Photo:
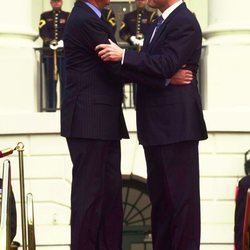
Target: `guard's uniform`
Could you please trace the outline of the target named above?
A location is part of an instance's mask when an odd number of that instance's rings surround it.
[[[64,29],[70,12],[60,11],[51,10],[53,11],[48,11],[41,14],[39,25],[39,34],[43,41],[43,45],[44,49],[43,54],[43,60],[45,68],[46,86],[46,111],[55,111],[57,103],[56,86],[56,82],[53,77],[54,66],[53,63],[53,50],[49,49],[50,42],[54,40],[58,41],[62,40],[63,36]],[[61,93],[61,97],[62,97],[65,80],[65,65],[63,55],[63,51],[58,49],[57,54],[57,66],[60,79],[61,87],[60,85]]]
[[[122,22],[120,28],[119,34],[121,39],[131,45],[135,45],[131,40],[131,36],[135,36],[138,39],[143,39],[151,24],[157,17],[157,12],[148,11],[147,9],[135,9],[137,10],[125,14]],[[133,100],[135,107],[136,105],[136,96],[137,88],[136,83],[133,83]],[[141,47],[137,45],[136,48],[138,52],[140,48]]]
[[[64,29],[69,15],[69,12],[61,11],[62,10],[57,11],[53,10],[52,11],[48,11],[41,14],[39,25],[39,34],[40,36],[43,40],[43,46],[45,47],[49,47],[51,41],[54,40],[58,40],[56,41],[62,40],[63,36]],[[52,51],[50,54],[52,55]]]
[[[119,34],[121,39],[127,42],[131,45],[133,45],[133,44],[130,39],[131,36],[134,36],[139,39],[144,38],[144,36],[148,30],[148,29],[150,25],[155,19],[157,17],[157,13],[144,9],[140,10],[138,9],[136,10],[125,14],[122,22],[120,28]]]
[[[110,27],[110,28],[114,35],[116,31],[116,20],[115,15],[112,9],[108,8],[103,8],[101,14],[102,12],[102,18]]]

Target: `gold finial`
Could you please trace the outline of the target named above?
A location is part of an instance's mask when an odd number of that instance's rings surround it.
[[[24,151],[24,144],[22,142],[18,142],[16,147],[15,150],[20,151]]]

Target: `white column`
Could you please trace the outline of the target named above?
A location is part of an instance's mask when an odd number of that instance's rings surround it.
[[[0,84],[1,88],[0,95],[0,114],[7,113],[18,113],[22,112],[29,113],[37,110],[37,79],[35,79],[36,71],[35,62],[34,43],[33,41],[37,35],[32,29],[32,15],[31,0],[14,0],[8,1],[4,0],[0,0]]]
[[[203,74],[203,80],[205,96],[205,108],[209,110],[250,110],[250,62],[250,17],[249,13],[250,5],[250,0],[244,0],[232,1],[224,0],[208,0],[208,29],[204,32],[204,36],[206,39],[206,45],[204,62],[201,66],[201,70]]]

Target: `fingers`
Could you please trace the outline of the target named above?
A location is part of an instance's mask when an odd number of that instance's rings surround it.
[[[106,47],[110,45],[107,44],[100,44],[95,47],[95,51],[101,50],[106,48]]]
[[[112,52],[113,52],[110,48],[106,48],[98,52],[98,56],[104,61],[106,61],[112,57]]]
[[[98,55],[103,61],[107,61],[108,57],[112,56],[111,55],[112,50],[113,52],[112,46],[111,48],[109,44],[100,44],[95,47],[95,51],[98,51]]]
[[[183,73],[183,77],[184,75],[185,80],[192,80],[193,79],[193,75],[192,71],[188,70],[184,70]]]

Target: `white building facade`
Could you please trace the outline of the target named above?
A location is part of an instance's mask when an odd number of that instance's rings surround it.
[[[186,0],[187,5],[196,15],[202,27],[204,40],[204,49],[200,65],[201,83],[201,92],[203,101],[205,118],[209,134],[208,140],[200,142],[200,176],[202,223],[201,250],[233,250],[235,195],[235,189],[239,180],[244,174],[244,154],[250,147],[250,104],[249,100],[250,86],[249,70],[250,46],[250,0],[240,0],[236,3],[228,0]],[[51,113],[39,112],[38,66],[39,62],[35,48],[41,46],[41,41],[37,40],[39,19],[40,13],[46,10],[50,10],[49,0],[14,0],[10,1],[0,1],[0,88],[0,148],[13,147],[21,140],[25,146],[24,156],[26,193],[32,192],[34,199],[37,249],[48,249],[63,250],[69,249],[70,235],[70,202],[71,164],[65,139],[60,136],[60,112]],[[133,175],[146,178],[146,167],[142,149],[137,142],[134,110],[124,110],[131,138],[122,142],[122,174],[127,175]],[[10,158],[12,165],[12,183],[17,202],[18,216],[18,232],[16,240],[21,242],[20,217],[19,178],[17,154],[15,152]],[[74,0],[64,0],[64,10],[70,11]]]

